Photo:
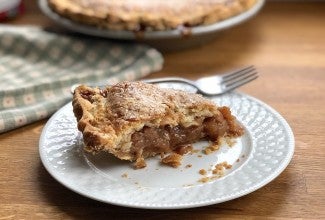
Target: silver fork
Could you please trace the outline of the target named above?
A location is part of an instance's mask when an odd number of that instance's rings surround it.
[[[195,81],[192,81],[184,78],[176,77],[171,77],[159,78],[144,80],[143,81],[147,83],[153,83],[151,84],[162,83],[175,82],[184,83],[194,87],[197,89],[197,93],[208,96],[219,95],[235,89],[250,82],[258,77],[257,71],[254,66],[248,66],[248,67],[222,74],[206,77],[201,78]],[[73,95],[75,88],[80,84],[76,84],[71,87],[71,92]],[[107,85],[95,85],[98,87],[104,87]]]
[[[235,89],[256,79],[258,76],[257,72],[254,66],[249,66],[244,68],[226,73],[225,74],[217,75],[206,77],[201,78],[195,81],[190,80],[178,77],[174,77],[158,78],[153,79],[145,80],[145,82],[150,83],[177,82],[185,83],[192,86],[196,88],[198,93],[210,96],[215,95],[219,95],[224,93]]]

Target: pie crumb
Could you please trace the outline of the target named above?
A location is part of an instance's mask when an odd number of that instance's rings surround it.
[[[129,176],[127,175],[129,174],[125,173],[121,175],[121,177],[126,178]]]
[[[199,172],[201,175],[206,175],[207,173],[208,172],[204,169],[200,169]]]
[[[219,166],[214,169],[212,171],[213,174],[220,176],[224,174],[224,170],[222,166]]]
[[[142,158],[138,158],[134,164],[134,168],[136,169],[140,169],[146,167],[146,163],[144,159]]]
[[[226,137],[225,140],[226,144],[230,147],[232,147],[237,143],[236,139],[234,139],[230,137]]]
[[[207,147],[203,150],[203,154],[204,152],[206,155],[211,154],[211,153],[220,149],[220,144],[218,143],[214,142],[212,143]]]
[[[211,179],[208,177],[204,177],[198,180],[198,182],[200,182],[205,183],[209,181]]]
[[[211,149],[208,147],[204,149],[203,152],[204,154],[208,155],[212,153]]]
[[[200,151],[196,149],[191,149],[193,150],[189,153],[191,154],[198,153]]]
[[[232,165],[227,163],[226,161],[215,165],[215,169],[212,170],[212,173],[220,176],[224,175],[224,169],[231,169],[232,167]]]
[[[231,169],[232,167],[232,165],[227,163],[228,162],[224,162],[223,165],[224,168],[227,169]]]
[[[226,160],[225,162],[219,163],[214,166],[214,169],[212,169],[212,173],[213,175],[209,177],[204,177],[198,180],[199,182],[206,183],[206,182],[214,180],[219,178],[223,176],[224,174],[224,170],[232,168],[232,165],[227,163]],[[207,172],[203,169],[202,169],[198,172],[202,175],[206,175]]]
[[[188,164],[184,167],[187,168],[193,167],[192,166],[192,164]]]
[[[161,160],[162,163],[172,167],[176,168],[181,165],[182,156],[181,155],[176,153],[173,153],[165,157]]]

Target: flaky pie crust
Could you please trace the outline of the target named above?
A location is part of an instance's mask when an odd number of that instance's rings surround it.
[[[240,126],[236,124],[234,116],[222,112],[222,110],[211,101],[197,94],[193,94],[171,89],[164,89],[154,85],[141,82],[122,82],[115,85],[106,87],[105,89],[93,88],[83,85],[76,88],[73,99],[73,110],[78,122],[78,129],[82,132],[86,150],[95,153],[101,151],[105,151],[110,153],[121,159],[133,161],[156,155],[154,151],[149,154],[135,155],[132,152],[132,143],[131,138],[133,133],[139,131],[145,127],[157,128],[167,126],[179,126],[188,127],[198,125],[198,118],[205,118],[215,116],[221,117],[230,125],[227,134],[231,136],[237,136],[241,134]]]
[[[175,29],[181,26],[190,27],[212,24],[239,14],[249,9],[255,4],[257,0],[48,0],[50,8],[59,15],[66,17],[74,21],[85,24],[115,30],[128,30],[132,31],[147,30],[164,30]]]

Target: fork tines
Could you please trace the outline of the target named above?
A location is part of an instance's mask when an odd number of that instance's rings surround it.
[[[236,88],[249,82],[256,79],[258,76],[257,70],[256,70],[254,66],[249,66],[247,67],[234,72],[231,74],[224,75],[222,78],[222,81],[225,86],[228,89],[226,90],[231,90]]]

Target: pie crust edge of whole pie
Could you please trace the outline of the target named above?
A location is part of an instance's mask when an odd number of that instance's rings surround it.
[[[56,13],[78,23],[94,26],[105,29],[118,30],[140,31],[149,30],[169,30],[181,27],[192,27],[212,24],[237,15],[248,10],[256,4],[257,0],[209,0],[197,1],[193,0],[187,1],[167,3],[162,3],[158,6],[154,4],[139,4],[138,1],[125,1],[121,3],[121,1],[87,0],[48,0],[49,7]]]

